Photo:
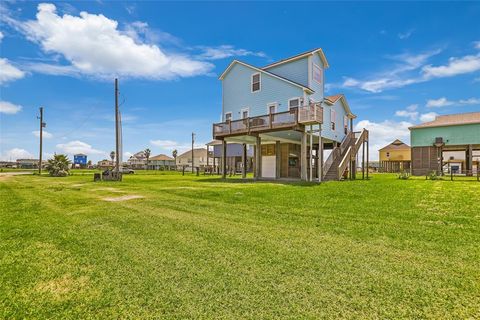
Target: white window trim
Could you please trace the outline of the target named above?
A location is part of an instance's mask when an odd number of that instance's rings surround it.
[[[272,103],[267,103],[267,114],[270,114],[270,107],[273,106],[274,106],[275,110],[274,114],[275,113],[278,113],[278,102],[270,102]]]
[[[249,111],[249,107],[244,107],[246,108],[242,108],[240,112],[240,117],[241,119],[245,119],[243,116],[243,112],[247,111],[245,112],[247,112],[247,119],[250,115]]]
[[[291,108],[290,105],[290,101],[297,100],[298,100],[298,108],[302,107],[301,106],[301,97],[295,97],[288,100],[288,110],[292,109]]]
[[[312,80],[319,84],[322,84],[323,82],[323,72],[322,68],[318,65],[312,62],[313,65],[312,70]],[[318,68],[320,71],[320,77],[322,78],[322,82],[317,81],[314,76],[315,72],[315,67],[319,67]]]
[[[230,119],[232,122],[233,118],[233,114],[230,110],[229,112],[225,112],[224,119],[225,123],[227,120],[227,114],[230,114]]]
[[[251,83],[250,85],[251,93],[256,93],[261,91],[262,85],[262,78],[261,73],[257,72],[259,73],[255,73],[251,75]],[[259,75],[259,89],[255,91],[253,91],[253,78],[255,75]]]

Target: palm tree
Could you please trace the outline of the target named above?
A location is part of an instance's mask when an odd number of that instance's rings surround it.
[[[69,167],[70,161],[66,155],[60,154],[55,154],[52,159],[49,159],[45,168],[49,173],[52,176],[59,177],[63,177],[68,175],[69,171]]]
[[[176,160],[178,152],[177,149],[174,149],[172,152],[172,156],[174,157],[175,163],[175,171],[176,169]]]
[[[114,163],[115,155],[116,155],[115,151],[111,151],[110,156],[112,164],[112,167],[114,167]]]
[[[146,167],[148,170],[149,159],[151,152],[152,151],[148,148],[144,150],[144,154],[146,158]]]

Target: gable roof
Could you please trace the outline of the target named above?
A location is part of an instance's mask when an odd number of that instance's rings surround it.
[[[150,157],[149,160],[155,160],[172,161],[175,159],[164,154],[161,154],[153,157]]]
[[[353,119],[357,117],[357,116],[352,113],[348,103],[344,95],[342,94],[336,94],[338,95],[326,96],[323,101],[330,105],[332,105],[336,103],[337,101],[341,100],[342,103],[344,107],[348,117]]]
[[[410,127],[409,129],[423,128],[432,127],[437,127],[448,126],[468,124],[473,124],[480,123],[480,112],[473,112],[469,113],[457,114],[436,116],[435,120]]]
[[[300,59],[316,53],[318,53],[324,65],[324,68],[329,68],[329,65],[325,55],[322,49],[320,48],[315,48],[317,49],[310,50],[296,55],[285,59],[280,60],[263,67],[262,69],[265,69],[273,67],[282,64]]]
[[[393,142],[386,146],[380,149],[379,150],[379,151],[394,150],[410,149],[410,146],[398,139],[397,139],[393,141]]]
[[[206,157],[207,155],[207,149],[205,148],[195,148],[194,151],[194,156],[197,157],[201,156],[202,157]],[[186,157],[191,158],[191,154],[192,150],[188,150],[190,151],[187,151],[176,157],[178,158],[176,159],[180,158],[184,158]]]
[[[219,79],[223,81],[224,78],[235,64],[240,64],[244,66],[252,69],[256,71],[273,77],[289,83],[296,86],[301,88],[309,93],[314,93],[315,91],[310,88],[291,80],[280,76],[270,72],[241,61],[234,59],[220,76]]]

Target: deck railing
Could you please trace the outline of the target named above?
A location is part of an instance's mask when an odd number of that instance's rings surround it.
[[[297,109],[292,109],[288,111],[263,115],[236,120],[213,124],[213,133],[214,137],[241,134],[247,134],[250,132],[267,131],[270,129],[290,128],[295,126],[300,123],[305,124],[322,123],[323,117],[323,108],[318,104],[313,104],[307,107],[301,107]]]
[[[348,165],[352,159],[354,157],[355,157],[362,143],[368,140],[368,130],[364,129],[360,132],[355,132],[351,137],[351,139],[356,138],[355,142],[353,145],[350,143],[347,150],[338,167],[338,179],[340,180]]]

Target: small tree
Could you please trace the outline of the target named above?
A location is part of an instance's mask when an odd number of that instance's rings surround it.
[[[69,167],[70,161],[66,155],[60,154],[55,154],[53,158],[48,160],[46,167],[46,170],[49,172],[50,176],[61,177],[67,176],[69,172]]]
[[[176,168],[176,160],[178,152],[175,148],[172,152],[172,155],[175,161],[175,170]]]
[[[146,169],[148,169],[149,159],[151,152],[152,151],[148,148],[144,150],[144,154],[146,158]]]
[[[112,166],[112,167],[114,166],[114,162],[115,156],[116,155],[115,151],[111,151],[110,155]]]

